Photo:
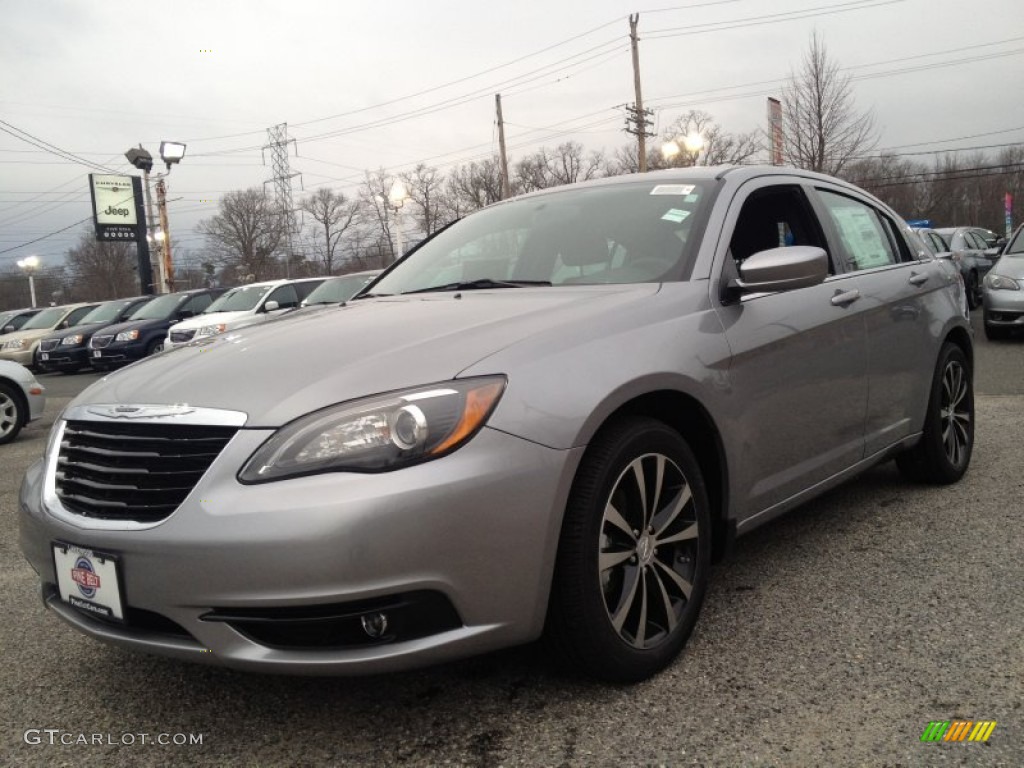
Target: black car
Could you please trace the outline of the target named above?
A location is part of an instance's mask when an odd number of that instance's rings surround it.
[[[41,340],[36,364],[39,371],[72,373],[90,365],[88,345],[94,333],[112,324],[119,323],[130,317],[147,303],[153,300],[154,296],[135,296],[106,302],[96,307],[81,319],[77,325],[69,329],[55,332]]]
[[[89,343],[89,361],[93,368],[101,371],[124,365],[161,351],[170,326],[203,311],[219,296],[225,292],[225,288],[211,288],[186,291],[159,296],[138,309],[127,321],[105,327],[95,333]]]
[[[975,309],[982,304],[982,280],[993,265],[999,254],[999,248],[989,247],[985,240],[972,227],[955,227],[935,229],[949,245],[952,260],[958,267],[964,280],[970,309]]]

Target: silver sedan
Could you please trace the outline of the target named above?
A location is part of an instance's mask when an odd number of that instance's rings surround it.
[[[21,365],[10,361],[0,360],[0,445],[13,441],[26,424],[41,417],[45,406],[45,390],[28,369]]]
[[[410,254],[346,305],[185,345],[104,378],[73,401],[53,428],[45,458],[28,470],[21,492],[21,547],[40,578],[45,604],[75,628],[101,641],[180,658],[247,669],[308,674],[357,674],[402,669],[548,637],[569,664],[596,678],[639,681],[672,663],[694,628],[714,560],[740,535],[890,457],[916,482],[955,483],[969,467],[974,433],[972,334],[960,307],[962,288],[953,265],[920,251],[893,210],[851,185],[825,176],[779,168],[728,167],[664,171],[560,187],[498,204],[464,218]]]
[[[983,308],[983,318],[985,334],[990,340],[1006,338],[1014,329],[1024,329],[1024,227],[1018,227],[1004,248],[1002,255],[984,279]]]

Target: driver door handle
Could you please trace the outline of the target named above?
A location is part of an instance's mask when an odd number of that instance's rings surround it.
[[[915,286],[919,286],[925,283],[929,278],[928,274],[922,274],[912,273],[908,281],[911,284]]]
[[[850,304],[860,298],[860,291],[856,289],[845,291],[837,290],[835,294],[831,297],[831,304],[835,306],[845,306]]]

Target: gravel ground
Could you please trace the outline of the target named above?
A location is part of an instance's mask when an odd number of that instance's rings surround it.
[[[362,679],[307,679],[251,675],[142,656],[106,647],[74,632],[40,606],[36,578],[16,547],[16,494],[20,474],[41,451],[47,425],[67,399],[53,396],[45,420],[0,452],[0,563],[9,585],[0,597],[0,643],[7,661],[0,669],[0,717],[9,725],[0,746],[0,764],[23,766],[245,765],[670,766],[1024,766],[1024,528],[1018,523],[1024,497],[1024,378],[1012,374],[1024,359],[1024,343],[979,348],[979,391],[1017,392],[979,396],[976,452],[969,475],[956,487],[934,488],[906,484],[889,463],[739,540],[731,557],[716,568],[698,628],[682,657],[652,681],[630,687],[599,686],[565,676],[549,664],[543,646],[531,646],[419,672]],[[988,744],[919,742],[929,720],[997,720]],[[201,736],[202,745],[143,745],[141,733],[152,743],[162,734]],[[60,729],[53,740],[101,737],[103,744],[51,745],[44,729]],[[40,729],[39,744],[26,744],[27,730]],[[62,381],[50,394],[68,394]]]

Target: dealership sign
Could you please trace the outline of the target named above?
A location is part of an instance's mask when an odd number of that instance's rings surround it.
[[[90,182],[97,239],[109,241],[137,241],[140,232],[141,186],[137,176],[90,174]]]

